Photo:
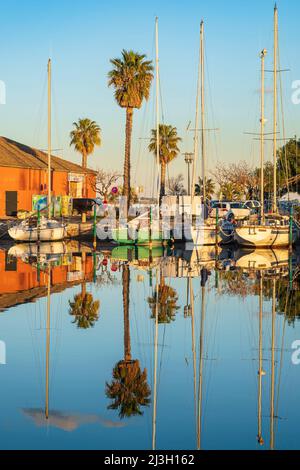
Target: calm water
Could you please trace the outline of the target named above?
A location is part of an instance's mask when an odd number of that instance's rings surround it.
[[[152,449],[154,442],[157,449],[271,449],[300,449],[298,426],[300,415],[299,392],[300,382],[300,366],[292,363],[292,343],[300,338],[296,255],[289,265],[286,252],[243,253],[224,250],[216,264],[214,251],[164,253],[157,248],[152,254],[145,250],[109,249],[102,252],[81,254],[82,246],[44,246],[38,256],[33,247],[21,246],[0,251],[0,351],[0,378],[1,390],[0,413],[0,448],[8,449]],[[49,274],[51,282],[51,297],[48,303]]]

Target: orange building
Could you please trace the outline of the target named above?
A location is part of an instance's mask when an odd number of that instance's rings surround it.
[[[47,196],[48,190],[47,186],[48,182],[48,158],[46,153],[0,136],[0,217],[11,216],[15,216],[19,210],[30,211],[32,210],[34,196],[43,195]],[[91,198],[96,198],[95,183],[96,174],[93,170],[85,169],[78,165],[55,156],[52,156],[51,163],[52,192],[53,196],[70,196],[74,198],[80,198],[84,197]]]

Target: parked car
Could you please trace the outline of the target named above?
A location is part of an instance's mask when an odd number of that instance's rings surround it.
[[[258,201],[254,200],[250,200],[245,202],[245,207],[248,207],[252,212],[257,213],[259,212],[261,207],[261,203]]]
[[[220,218],[226,217],[227,214],[230,209],[230,207],[229,203],[220,201],[213,201],[212,200],[210,208],[211,207],[209,215],[213,218],[216,218],[217,214],[217,208],[218,210],[219,219]]]
[[[225,217],[226,219],[230,213],[236,220],[242,220],[247,218],[251,215],[251,210],[246,206],[244,202],[234,201],[230,202],[224,201],[212,201],[210,215],[212,218],[216,218],[218,208],[219,218]]]
[[[247,206],[246,206],[244,202],[231,202],[229,203],[230,207],[229,212],[231,212],[234,216],[235,220],[243,220],[249,218],[249,217],[251,213],[251,209]]]

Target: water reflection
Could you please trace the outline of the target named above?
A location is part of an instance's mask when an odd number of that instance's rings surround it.
[[[196,250],[132,247],[108,247],[102,251],[94,252],[92,246],[72,242],[35,245],[18,245],[0,250],[0,307],[3,312],[15,307],[18,315],[2,317],[8,333],[22,321],[19,312],[29,303],[39,304],[44,296],[48,301],[43,306],[45,323],[40,331],[44,343],[42,365],[44,408],[12,402],[4,383],[3,406],[7,400],[12,411],[17,406],[28,419],[21,425],[30,433],[30,423],[41,429],[45,427],[68,433],[86,428],[81,448],[89,447],[98,433],[93,425],[109,428],[115,433],[124,428],[121,434],[113,434],[99,443],[104,448],[129,448],[134,437],[139,448],[195,448],[199,449],[222,448],[255,448],[268,449],[298,447],[291,437],[300,416],[296,397],[291,399],[290,388],[285,391],[290,376],[295,391],[300,384],[298,374],[290,368],[289,348],[292,340],[298,338],[300,333],[298,304],[300,281],[296,254],[283,250],[236,250],[232,246],[220,251],[213,248]],[[59,395],[55,393],[57,385],[52,377],[55,327],[52,315],[57,313],[56,299],[66,299],[61,314],[63,318],[62,330],[68,337],[66,344],[79,363],[77,367],[63,366]],[[52,408],[50,402],[59,402],[67,383],[63,381],[64,375],[87,389],[85,394],[79,392],[75,403]],[[90,410],[86,409],[86,393],[95,388],[95,401]],[[14,366],[15,380],[19,387],[22,361]],[[33,394],[35,370],[31,365],[28,389]],[[231,431],[241,429],[234,443],[229,439],[228,425]],[[53,448],[59,444],[59,437],[55,435],[52,442]],[[81,411],[66,412],[72,405]],[[74,441],[65,441],[64,446],[72,447]],[[254,382],[251,384],[251,368],[254,369]],[[43,434],[34,437],[43,443]],[[0,436],[5,435],[0,420]],[[90,357],[88,362],[81,362],[84,356]],[[65,348],[61,359],[68,356]]]
[[[147,370],[142,371],[138,360],[133,360],[131,353],[130,325],[129,316],[130,290],[130,269],[128,264],[124,262],[122,271],[123,295],[124,334],[124,359],[118,362],[114,368],[113,373],[113,379],[111,383],[106,383],[106,395],[112,402],[108,408],[112,410],[118,410],[121,419],[143,414],[141,408],[149,405],[151,392],[147,382]]]

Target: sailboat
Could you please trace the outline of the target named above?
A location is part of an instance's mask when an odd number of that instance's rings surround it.
[[[51,93],[51,59],[49,59],[48,64],[48,218],[39,216],[35,219],[30,218],[23,221],[19,224],[10,228],[8,232],[11,238],[19,242],[55,241],[63,240],[65,236],[65,225],[55,220],[52,220],[51,201],[52,192],[51,169]]]
[[[278,213],[277,200],[277,118],[278,96],[277,76],[278,70],[278,10],[275,4],[274,15],[274,90],[273,145],[273,163],[274,167],[273,196],[273,207],[272,214],[265,214],[264,207],[264,158],[265,116],[264,112],[265,96],[265,70],[264,65],[267,52],[265,48],[261,53],[261,131],[260,135],[261,149],[261,213],[260,219],[257,224],[247,221],[238,226],[235,231],[235,240],[239,245],[263,248],[270,247],[279,247],[287,246],[293,241],[294,243],[296,236],[296,232],[291,228],[289,217],[282,216]]]
[[[214,245],[217,243],[228,243],[232,241],[233,237],[233,225],[226,221],[220,230],[219,226],[219,222],[209,217],[207,218],[205,213],[206,203],[206,142],[205,135],[206,131],[205,126],[205,80],[204,57],[204,22],[202,19],[200,26],[200,47],[199,68],[196,106],[196,110],[194,144],[194,162],[193,179],[191,204],[193,216],[195,209],[196,202],[195,198],[196,166],[198,158],[198,147],[199,141],[198,137],[199,125],[199,103],[201,94],[201,125],[202,147],[202,166],[203,188],[203,206],[202,214],[196,214],[196,218],[201,220],[192,223],[186,240],[193,242],[195,246]]]

